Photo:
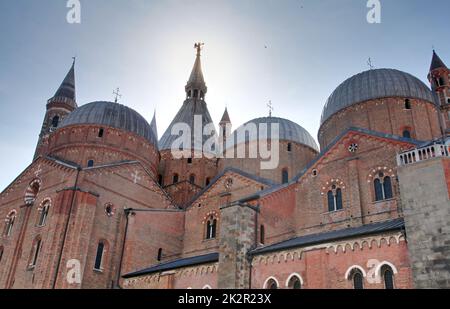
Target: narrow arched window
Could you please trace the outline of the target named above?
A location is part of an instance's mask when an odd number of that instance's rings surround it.
[[[260,242],[261,244],[265,244],[265,229],[264,225],[261,225],[260,228]]]
[[[381,270],[381,272],[383,279],[385,287],[385,289],[394,289],[394,275],[391,267],[384,265]]]
[[[38,225],[39,226],[41,227],[45,225],[48,217],[49,207],[50,209],[50,204],[49,202],[45,202],[40,211]]]
[[[269,289],[278,289],[278,285],[276,281],[274,279],[270,279],[267,283],[266,288]]]
[[[95,261],[94,266],[94,270],[102,270],[103,259],[104,255],[105,247],[105,243],[102,241],[101,240],[98,244],[97,249]]]
[[[16,216],[15,212],[13,212],[9,215],[8,215],[5,221],[4,233],[2,234],[6,237],[8,237],[12,235],[12,232],[16,217]]]
[[[354,269],[352,278],[353,284],[354,289],[364,289],[363,282],[363,275],[360,270],[355,270]]]
[[[194,98],[198,98],[198,90],[194,90]]]
[[[207,221],[206,228],[206,239],[212,239],[216,238],[217,221],[218,220],[212,217]]]
[[[57,128],[59,124],[59,119],[60,121],[59,115],[58,117],[57,115],[53,117],[52,122],[52,126],[53,128]]]
[[[283,169],[282,172],[282,183],[285,184],[289,182],[289,174],[287,169]]]
[[[88,160],[88,161],[87,167],[90,168],[88,167],[93,167],[94,165],[94,160]]]
[[[439,80],[439,86],[444,86],[445,85],[445,81],[443,77],[441,77],[437,80]]]
[[[1,263],[3,255],[4,250],[3,247],[0,247],[0,263]]]
[[[189,182],[192,184],[195,184],[195,178],[196,178],[194,174],[191,174],[189,178]]]
[[[288,285],[288,287],[291,289],[301,289],[301,282],[300,278],[295,275],[289,280]]]
[[[207,187],[209,185],[211,181],[209,177],[207,179],[206,177],[205,184]]]
[[[30,268],[34,268],[37,264],[37,262],[39,255],[41,249],[42,243],[41,239],[39,238],[40,237],[36,238],[33,244],[32,250],[31,252],[29,266]]]
[[[328,208],[329,212],[331,212],[335,211],[335,207],[334,196],[333,192],[331,190],[330,191],[329,190],[327,195],[328,203]]]
[[[157,260],[160,261],[162,260],[162,256],[163,250],[164,249],[160,248],[158,250]]]
[[[98,137],[101,138],[104,136],[104,129],[102,128],[100,128],[98,133]]]
[[[160,173],[158,176],[158,184],[161,186],[163,186],[163,177]]]
[[[411,108],[411,103],[409,99],[406,99],[405,102],[405,108],[406,110],[410,110]]]
[[[388,176],[387,175],[384,179],[383,185],[384,195],[385,199],[389,199],[393,198],[392,186],[391,182],[391,178]]]
[[[342,196],[342,191],[339,187],[336,191],[336,210],[341,210],[343,209]]]
[[[287,151],[290,152],[292,151],[292,143],[288,143],[287,147]]]
[[[173,177],[173,184],[174,184],[178,183],[179,179],[179,178],[178,174],[174,174]]]
[[[383,187],[381,183],[381,180],[377,178],[377,179],[374,180],[375,198],[376,201],[379,201],[384,200],[383,193]]]
[[[411,132],[407,129],[405,129],[402,134],[404,138],[412,139],[411,138]]]

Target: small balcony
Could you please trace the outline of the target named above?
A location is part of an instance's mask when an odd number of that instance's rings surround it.
[[[397,162],[398,166],[404,166],[427,160],[434,158],[441,157],[450,157],[450,146],[448,143],[450,140],[447,140],[447,143],[443,144],[435,143],[435,144],[420,148],[417,148],[397,155]]]

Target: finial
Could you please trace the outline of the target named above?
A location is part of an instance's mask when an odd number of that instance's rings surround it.
[[[75,64],[76,60],[76,56],[74,56],[72,57],[73,61],[73,64]]]
[[[374,68],[374,66],[372,62],[371,58],[370,56],[367,62],[368,67],[369,65],[370,70],[373,70]]]
[[[121,90],[118,88],[117,87],[115,91],[113,91],[113,93],[115,96],[115,103],[118,103],[119,98],[123,97],[122,96],[119,91]]]
[[[205,44],[204,43],[198,42],[199,43],[195,43],[194,47],[197,51],[197,56],[200,56],[201,55],[201,51],[202,49]]]
[[[269,102],[267,105],[267,106],[269,109],[269,117],[272,117],[272,113],[274,109],[272,103],[272,102],[270,99]]]

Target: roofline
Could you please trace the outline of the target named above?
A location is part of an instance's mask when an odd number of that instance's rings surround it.
[[[297,239],[308,236],[321,235],[330,234],[337,231],[350,230],[360,228],[356,227],[350,228],[337,230],[329,232],[310,234],[297,237],[272,244],[264,248],[255,249],[249,252],[249,256],[256,256],[264,254],[269,253],[295,248],[303,247],[320,244],[322,243],[340,240],[349,239],[366,235],[376,235],[385,232],[393,231],[398,230],[403,230],[405,227],[404,218],[399,218],[397,219],[384,221],[360,226],[361,227],[374,225],[397,221],[401,221],[402,225],[398,227],[399,226],[394,226],[390,227],[380,230],[364,232],[347,236],[342,236],[330,237],[326,239],[314,241],[306,242],[302,244],[295,244],[283,246],[276,248],[274,246]]]

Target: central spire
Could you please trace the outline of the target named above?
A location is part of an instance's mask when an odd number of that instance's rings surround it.
[[[204,100],[205,95],[207,91],[207,88],[204,79],[201,64],[201,51],[205,43],[197,43],[193,46],[197,51],[195,63],[189,79],[185,88],[186,92],[187,99],[197,99]]]

